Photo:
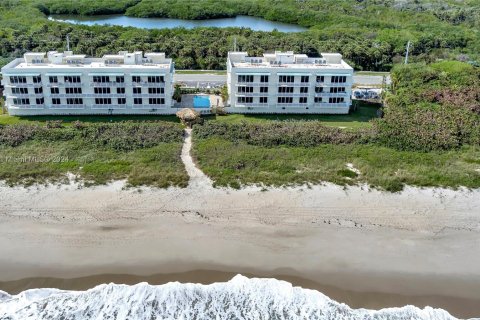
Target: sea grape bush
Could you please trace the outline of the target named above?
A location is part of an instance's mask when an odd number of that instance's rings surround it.
[[[374,135],[376,142],[396,149],[403,150],[429,151],[436,150],[446,150],[456,148],[466,144],[480,145],[480,117],[469,111],[462,109],[451,109],[447,107],[433,108],[426,108],[417,106],[410,108],[393,108],[387,109],[383,119],[377,119],[373,121],[374,127]]]
[[[137,149],[153,147],[163,142],[178,142],[182,141],[183,131],[178,125],[163,123],[143,123],[124,122],[120,123],[96,124],[84,124],[76,123],[72,126],[67,126],[59,128],[55,126],[44,126],[25,124],[7,125],[0,128],[0,145],[4,145],[15,147],[29,140],[50,141],[67,141],[76,139],[81,143],[87,143],[99,147],[111,148],[120,151],[128,151]]]
[[[21,144],[26,141],[33,139],[37,133],[41,130],[41,127],[34,125],[26,125],[21,124],[17,125],[10,126],[10,125],[0,127],[0,145],[5,145],[15,147]]]
[[[127,122],[125,123],[99,124],[86,126],[80,131],[83,139],[93,144],[101,147],[103,146],[112,148],[116,150],[127,151],[136,149],[153,147],[163,142],[180,142],[183,138],[183,129],[177,125],[171,124],[145,123],[139,123]]]
[[[269,123],[255,124],[244,122],[237,124],[207,121],[203,126],[194,126],[196,138],[206,138],[216,136],[232,141],[245,141],[250,144],[268,147],[272,147],[280,145],[284,145],[296,147],[313,147],[322,144],[346,144],[366,141],[370,138],[368,131],[351,131],[325,126],[316,121],[308,122],[282,122],[276,121]]]

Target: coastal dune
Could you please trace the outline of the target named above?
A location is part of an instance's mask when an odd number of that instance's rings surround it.
[[[480,316],[480,215],[480,191],[406,188],[402,193],[387,193],[365,187],[343,187],[327,184],[321,186],[267,189],[253,187],[237,190],[213,188],[200,179],[189,188],[151,189],[124,189],[124,182],[118,181],[106,186],[83,188],[77,185],[37,187],[1,187],[0,220],[0,289],[13,294],[25,289],[39,287],[57,287],[65,289],[81,289],[112,280],[118,283],[137,283],[153,274],[152,283],[157,284],[184,279],[181,275],[190,275],[187,281],[205,283],[228,280],[237,273],[260,277],[276,277],[306,288],[315,288],[341,302],[347,302],[352,307],[382,308],[412,304],[421,308],[427,305],[445,309],[456,317]],[[83,281],[62,280],[87,276]]]

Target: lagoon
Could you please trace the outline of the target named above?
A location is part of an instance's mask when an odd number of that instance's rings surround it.
[[[51,15],[48,20],[85,25],[113,25],[127,27],[134,27],[147,29],[178,28],[182,28],[190,29],[200,27],[213,27],[224,28],[228,27],[245,28],[249,28],[256,31],[272,31],[275,29],[280,32],[301,32],[309,29],[300,26],[272,21],[260,18],[247,16],[239,16],[231,18],[227,18],[203,20],[188,20],[164,18],[140,18],[121,15],[107,15],[89,16],[67,15]]]

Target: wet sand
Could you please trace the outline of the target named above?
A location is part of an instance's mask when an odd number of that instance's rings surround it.
[[[375,292],[365,292],[341,289],[333,286],[320,284],[314,281],[293,276],[277,274],[247,274],[246,277],[265,277],[288,281],[294,285],[304,288],[317,290],[335,300],[346,304],[353,308],[377,309],[410,305],[414,305],[419,307],[430,306],[449,310],[451,314],[460,317],[472,317],[478,314],[480,300],[436,295],[429,295],[411,296],[391,293]],[[57,288],[67,290],[78,290],[83,291],[104,283],[111,283],[132,285],[142,282],[146,282],[153,285],[160,285],[170,282],[193,283],[210,284],[216,282],[226,282],[233,278],[237,273],[207,270],[197,270],[188,272],[167,274],[159,274],[148,276],[142,276],[119,274],[105,274],[71,279],[51,278],[30,278],[14,281],[0,282],[0,289],[15,294],[28,289],[39,288]]]

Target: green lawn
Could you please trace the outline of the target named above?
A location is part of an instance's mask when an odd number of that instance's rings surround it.
[[[19,123],[43,123],[47,121],[60,120],[67,124],[78,121],[90,123],[103,122],[112,122],[131,121],[138,122],[151,121],[170,122],[179,123],[178,118],[174,115],[116,115],[112,116],[104,115],[100,115],[68,116],[11,116],[7,114],[0,115],[0,125],[14,124]]]
[[[178,74],[205,74],[222,75],[226,75],[226,70],[175,70],[175,73]]]
[[[368,104],[361,102],[358,105],[358,109],[347,115],[266,115],[255,115],[231,114],[224,116],[218,116],[206,117],[207,122],[213,120],[235,123],[238,123],[242,121],[256,122],[277,121],[286,121],[290,120],[303,121],[319,121],[328,126],[347,128],[361,128],[369,126],[369,121],[376,117],[376,113],[380,106],[376,104]]]
[[[367,71],[356,71],[355,70],[354,75],[371,76],[387,76],[391,74],[389,72],[385,72]]]
[[[374,187],[391,191],[400,191],[404,185],[446,187],[456,187],[463,186],[474,188],[480,188],[480,148],[471,147],[445,152],[432,152],[428,153],[399,151],[375,145],[324,145],[308,148],[282,146],[271,148],[249,145],[244,142],[230,142],[220,138],[211,138],[207,139],[195,139],[193,154],[202,170],[214,180],[216,185],[237,187],[250,184],[260,184],[272,186],[291,185],[310,183],[316,184],[325,181],[343,185],[366,183]],[[361,172],[358,175],[347,167],[348,162]]]

